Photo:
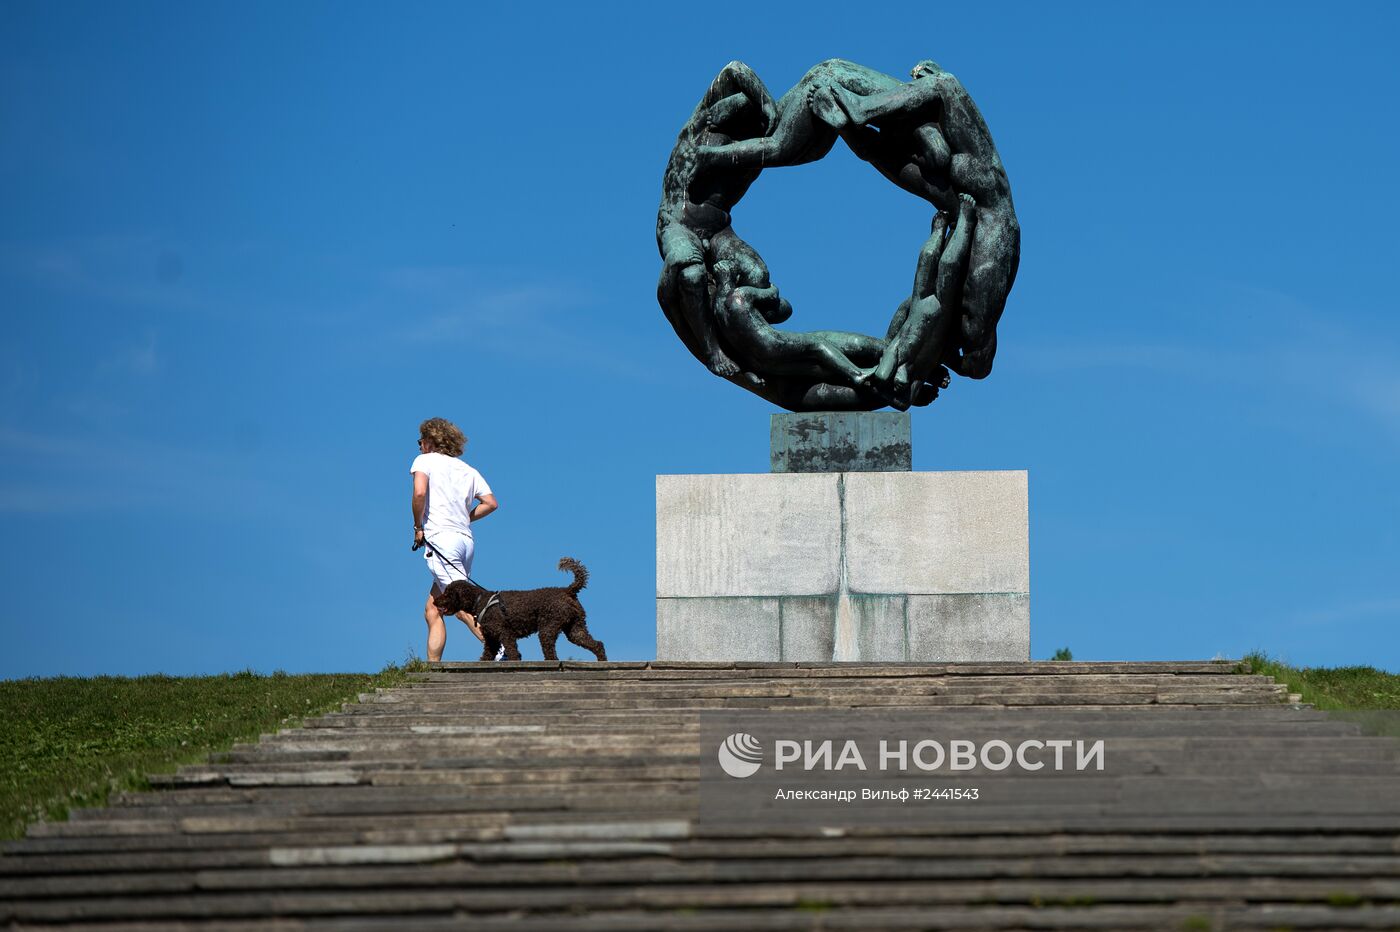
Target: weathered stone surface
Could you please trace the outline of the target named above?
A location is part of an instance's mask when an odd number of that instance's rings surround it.
[[[780,600],[781,628],[781,659],[787,661],[827,661],[832,657],[835,625],[835,598],[828,596],[815,597],[785,597]]]
[[[841,532],[837,474],[729,474],[725,475],[665,475],[657,477],[657,598],[681,597],[815,595],[835,592],[838,584]]]
[[[1028,473],[1019,471],[915,472],[896,475],[851,473],[844,476],[845,552],[851,591],[872,593],[948,593],[1029,592],[1028,504]]]
[[[780,619],[778,598],[695,598],[683,599],[657,598],[657,657],[693,660],[779,660]]]
[[[861,595],[851,594],[850,599],[856,636],[857,660],[907,660],[906,639],[906,597],[902,595]]]
[[[799,414],[776,413],[771,416],[770,460],[772,473],[842,472],[859,471],[909,471],[912,467],[910,415],[902,412],[811,412]]]
[[[1029,567],[1027,475],[1024,471],[896,472],[663,476],[657,478],[657,534],[658,658],[667,659],[900,661],[913,658],[956,661],[1028,659],[1029,644]],[[783,599],[777,650],[745,656],[738,645],[769,641],[765,621],[755,630],[736,631],[730,624],[734,598]],[[917,621],[905,611],[905,597],[959,596],[920,611]],[[697,600],[682,616],[662,602],[684,598]],[[696,641],[704,631],[724,642],[711,648]],[[683,616],[684,632],[661,631]],[[937,630],[910,632],[936,619]],[[964,609],[971,613],[963,620],[947,614]]]
[[[908,659],[916,661],[947,661],[953,659],[971,661],[1028,661],[1030,648],[1029,595],[1024,593],[995,593],[991,594],[962,594],[910,595],[907,600],[909,642]]]

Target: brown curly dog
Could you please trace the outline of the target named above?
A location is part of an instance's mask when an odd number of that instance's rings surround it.
[[[501,645],[505,648],[504,660],[521,660],[516,640],[538,633],[543,656],[548,660],[556,660],[555,643],[561,631],[570,642],[592,652],[598,661],[607,660],[603,643],[593,638],[587,630],[585,611],[577,597],[588,581],[588,570],[576,560],[565,556],[558,564],[558,569],[573,572],[574,580],[571,586],[499,592],[493,605],[490,592],[468,581],[454,581],[433,599],[445,618],[463,610],[475,616],[484,634],[484,649],[480,660],[492,661]]]

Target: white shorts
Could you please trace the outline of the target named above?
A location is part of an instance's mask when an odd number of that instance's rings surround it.
[[[425,562],[434,579],[433,592],[441,592],[450,582],[466,580],[470,572],[474,555],[474,538],[438,531],[432,535],[424,554]]]

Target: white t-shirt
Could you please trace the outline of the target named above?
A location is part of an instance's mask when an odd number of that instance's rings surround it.
[[[417,455],[411,466],[410,472],[428,475],[429,487],[424,519],[425,535],[431,540],[435,531],[444,531],[472,538],[470,511],[478,497],[492,494],[491,489],[479,472],[462,460],[439,453],[434,452]]]

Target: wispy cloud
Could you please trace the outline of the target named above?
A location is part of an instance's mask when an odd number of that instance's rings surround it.
[[[551,280],[512,281],[501,274],[465,266],[403,267],[388,270],[383,277],[395,306],[400,308],[390,339],[422,348],[424,352],[443,347],[477,356],[485,354],[514,361],[524,360],[566,371],[570,369],[591,368],[636,381],[655,381],[655,368],[638,361],[623,348],[624,340],[613,340],[598,331],[600,301],[597,296],[577,286]]]
[[[1209,359],[1217,366],[1223,362],[1219,353],[1206,353],[1197,348],[1182,345],[1129,342],[1079,343],[1070,344],[1042,344],[1029,346],[1019,351],[1022,360],[1043,371],[1063,371],[1069,369],[1122,369],[1147,370],[1168,373],[1188,372],[1202,365]]]
[[[184,280],[186,248],[150,233],[72,238],[45,243],[0,243],[0,274],[48,291],[90,299],[107,305],[161,311],[207,310],[204,300]]]
[[[1196,345],[1169,338],[1159,341],[1135,340],[1039,344],[1019,349],[1023,362],[1041,371],[1054,372],[1070,369],[1126,369],[1159,373],[1176,380],[1229,385],[1236,389],[1249,387],[1280,397],[1320,397],[1362,413],[1400,434],[1400,343],[1391,334],[1362,331],[1287,295],[1254,288],[1231,288],[1219,300],[1230,307],[1229,323],[1213,328],[1198,324],[1186,335],[1203,337]]]
[[[1392,619],[1400,621],[1400,597],[1383,597],[1358,600],[1325,607],[1306,610],[1297,613],[1290,619],[1294,624],[1302,626],[1341,626],[1352,623],[1371,622],[1380,619]]]
[[[160,365],[160,357],[157,344],[157,334],[153,331],[148,331],[144,337],[136,342],[116,347],[96,365],[96,372],[105,375],[134,375],[140,377],[148,377],[156,373]]]
[[[435,266],[401,266],[388,269],[383,274],[384,281],[391,287],[402,292],[417,294],[435,300],[454,294],[460,295],[463,291],[482,286],[484,276],[472,267],[461,265],[439,265]]]
[[[1376,417],[1395,427],[1400,427],[1400,364],[1389,361],[1370,360],[1354,371],[1348,373],[1341,383],[1356,404]]]
[[[403,341],[413,343],[459,342],[465,345],[475,343],[513,354],[529,354],[532,341],[562,341],[567,335],[568,328],[560,324],[562,316],[579,308],[578,298],[558,289],[537,285],[482,287],[478,285],[433,303],[419,316],[404,315],[408,318],[398,335]]]
[[[7,483],[0,484],[0,514],[33,515],[66,515],[126,510],[158,503],[160,499],[151,493],[147,495],[116,493],[112,490],[82,489],[77,490],[56,484],[28,483]]]
[[[292,495],[283,484],[257,473],[257,464],[248,457],[227,452],[148,442],[120,437],[85,437],[68,433],[28,431],[0,425],[0,461],[4,466],[4,478],[0,480],[0,513],[59,514],[81,511],[117,511],[152,505],[166,511],[204,515],[214,512],[235,515],[269,512],[294,513]]]

